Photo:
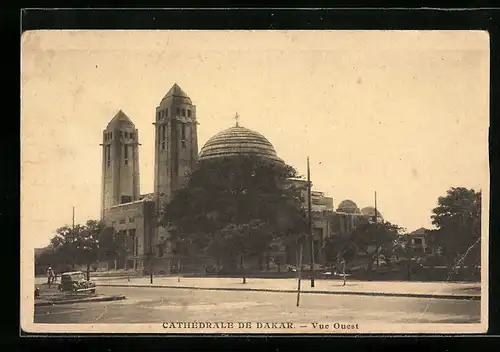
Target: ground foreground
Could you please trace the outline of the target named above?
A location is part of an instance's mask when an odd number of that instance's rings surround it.
[[[374,295],[399,296],[403,297],[410,296],[422,298],[432,298],[436,297],[447,298],[480,299],[481,292],[479,283],[418,282],[384,281],[380,282],[372,281],[348,281],[344,287],[341,280],[316,280],[314,289],[310,284],[310,280],[302,280],[302,290],[308,293]],[[241,278],[179,278],[172,276],[168,277],[154,277],[151,285],[149,277],[128,278],[95,278],[98,287],[112,286],[117,287],[145,287],[220,290],[241,290],[295,292],[297,288],[297,279],[290,278],[286,279],[267,279],[249,278],[244,285]]]
[[[300,307],[296,306],[297,295],[292,293],[240,291],[218,291],[136,287],[100,287],[98,291],[105,295],[122,294],[127,296],[127,300],[108,302],[95,302],[35,307],[34,323],[152,323],[156,324],[168,321],[290,321],[307,324],[313,321],[341,321],[347,323],[434,323],[438,324],[455,323],[478,323],[480,319],[480,301],[431,298],[391,297],[346,295],[306,294],[301,295]]]

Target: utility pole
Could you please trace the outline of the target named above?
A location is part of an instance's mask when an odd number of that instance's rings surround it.
[[[303,246],[301,243],[300,246],[299,258],[298,271],[298,280],[297,299],[297,307],[299,306],[300,298],[301,281],[302,263],[302,258]]]
[[[375,215],[374,219],[375,223],[378,223],[378,219],[377,204],[377,193],[375,190],[374,195],[374,201]]]
[[[73,260],[72,264],[73,270],[75,267],[75,253],[76,249],[74,248],[75,242],[75,206],[73,206],[72,209],[72,247],[73,254],[72,256]]]
[[[315,287],[315,281],[314,258],[314,243],[312,227],[311,204],[311,191],[310,170],[309,157],[307,157],[307,166],[308,200],[308,219],[310,243],[310,252],[311,274],[311,287]]]

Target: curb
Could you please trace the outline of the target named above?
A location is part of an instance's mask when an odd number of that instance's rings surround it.
[[[316,291],[308,290],[300,290],[301,293],[321,294],[344,295],[376,296],[398,297],[417,298],[431,298],[444,299],[467,300],[481,300],[481,295],[464,295],[442,294],[424,294],[402,293],[372,292],[339,291],[330,291],[320,290]],[[132,284],[128,285],[118,284],[99,284],[99,286],[106,287],[122,287],[145,288],[157,288],[180,289],[196,290],[215,291],[244,291],[263,292],[286,293],[297,293],[296,290],[264,289],[254,288],[222,288],[198,287],[182,286],[160,285],[140,285]]]
[[[51,301],[39,302],[35,302],[35,307],[40,306],[46,306],[59,305],[66,304],[79,303],[96,302],[113,301],[122,300],[126,299],[126,296],[122,295],[119,295],[115,296],[95,297],[89,298],[77,299],[61,301]]]

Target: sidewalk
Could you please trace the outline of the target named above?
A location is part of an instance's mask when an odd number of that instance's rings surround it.
[[[301,292],[305,293],[328,294],[359,295],[405,297],[480,300],[481,296],[480,283],[415,282],[385,281],[380,282],[372,281],[347,281],[346,286],[342,286],[343,280],[315,280],[315,288],[310,288],[310,280],[302,280]],[[107,280],[103,278],[95,281],[98,286],[117,287],[141,287],[204,290],[243,291],[281,292],[297,292],[298,279],[270,279],[248,278],[244,285],[241,278],[181,278],[179,283],[177,277],[154,277],[152,285],[149,277]]]
[[[34,298],[35,306],[46,306],[62,304],[78,303],[87,302],[98,302],[109,301],[122,300],[126,298],[125,296],[121,295],[105,295],[98,293],[73,294],[73,293],[60,292],[56,289],[57,285],[54,285],[49,288],[46,284],[42,285],[36,285],[40,290],[40,296]]]

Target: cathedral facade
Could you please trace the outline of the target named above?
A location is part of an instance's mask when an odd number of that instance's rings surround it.
[[[199,153],[197,133],[198,124],[196,109],[188,95],[175,83],[158,105],[152,118],[155,131],[155,142],[154,189],[152,193],[141,193],[140,187],[139,140],[139,132],[130,118],[121,110],[111,119],[102,135],[102,167],[101,220],[125,238],[128,254],[113,263],[115,269],[125,269],[148,270],[151,266],[155,272],[169,273],[172,265],[179,260],[172,253],[167,229],[157,225],[157,221],[165,204],[169,202],[174,192],[185,184],[185,175],[193,169],[199,160],[226,157],[239,154],[256,155],[277,162],[283,162],[278,156],[271,143],[261,134],[238,125],[220,132],[208,140]],[[312,192],[313,227],[315,255],[319,262],[323,261],[321,250],[324,239],[329,236],[349,233],[355,226],[357,219],[365,215],[348,201],[341,202],[338,210],[334,210],[332,198],[327,197],[321,192]],[[307,181],[302,179],[291,179],[289,183],[301,188],[304,193],[304,205],[307,205]],[[285,250],[272,254],[276,257],[282,256],[281,262],[290,261]]]

